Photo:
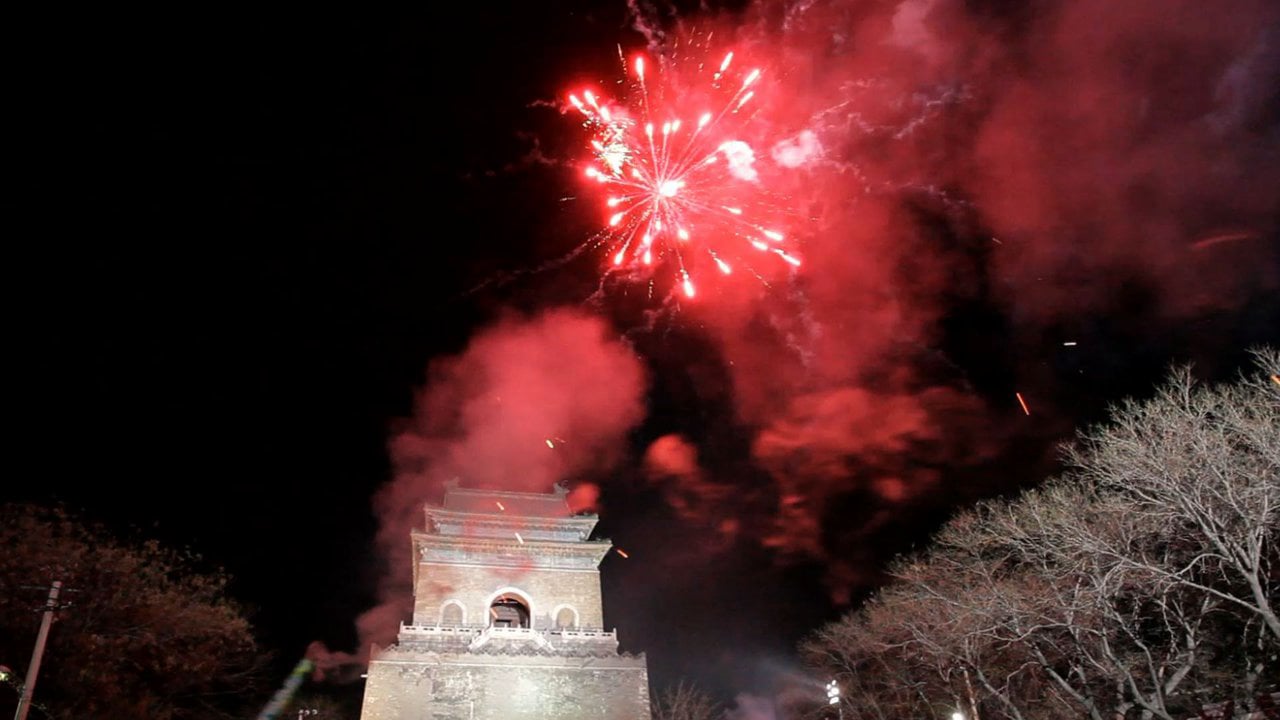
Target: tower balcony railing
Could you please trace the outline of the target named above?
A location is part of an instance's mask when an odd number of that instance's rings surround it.
[[[610,630],[606,630],[602,628],[556,628],[545,631],[552,636],[559,636],[565,639],[617,639],[616,629]]]
[[[400,634],[443,635],[456,635],[460,636],[473,635],[483,630],[485,626],[471,625],[461,625],[431,624],[427,625],[407,624],[400,622]]]
[[[513,638],[528,637],[538,634],[564,640],[580,640],[617,639],[616,629],[608,630],[601,628],[573,627],[549,628],[543,629],[481,625],[410,624],[400,623],[400,633],[402,638],[407,639],[414,637],[449,637],[470,638],[487,631],[489,636],[497,638],[502,637]]]

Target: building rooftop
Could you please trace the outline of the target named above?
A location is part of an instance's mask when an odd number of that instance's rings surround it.
[[[573,514],[567,500],[569,491],[559,486],[550,493],[541,493],[465,488],[455,481],[446,484],[444,498],[441,505],[425,505],[425,530],[414,533],[415,543],[427,543],[437,557],[457,559],[466,556],[474,560],[478,553],[499,564],[510,562],[513,557],[524,563],[534,556],[557,566],[577,566],[590,561],[589,566],[595,568],[611,544],[606,540],[591,541],[590,537],[598,521],[596,514]]]
[[[509,516],[533,518],[568,518],[573,516],[567,501],[567,490],[559,486],[549,493],[519,492],[510,491],[464,488],[455,480],[447,484],[441,508],[447,511],[482,514],[504,514]]]

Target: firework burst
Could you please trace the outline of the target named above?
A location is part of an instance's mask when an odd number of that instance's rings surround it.
[[[623,62],[632,92],[624,103],[589,90],[569,95],[569,101],[591,133],[591,158],[583,174],[604,195],[604,226],[594,239],[608,250],[608,269],[643,269],[657,265],[671,268],[686,298],[696,296],[695,274],[700,267],[714,267],[721,275],[730,275],[738,265],[751,268],[749,254],[770,255],[797,267],[801,262],[786,246],[786,237],[777,223],[756,165],[756,153],[744,137],[753,113],[751,105],[763,73],[758,67],[739,70],[731,51],[717,61],[669,61],[665,67],[640,55]]]

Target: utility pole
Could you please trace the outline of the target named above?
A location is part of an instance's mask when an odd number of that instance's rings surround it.
[[[24,680],[14,720],[26,720],[30,709],[31,701],[48,635],[53,615],[58,606],[57,602],[62,586],[62,582],[55,580],[50,587],[35,645],[28,670]]]

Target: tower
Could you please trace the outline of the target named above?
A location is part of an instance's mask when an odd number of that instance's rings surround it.
[[[412,532],[414,606],[412,624],[402,624],[397,644],[376,653],[370,663],[361,720],[648,720],[650,714],[646,658],[618,653],[617,631],[604,629],[598,565],[613,545],[607,540],[589,540],[598,518],[594,515],[572,515],[563,487],[548,494],[469,489],[449,483],[441,506],[426,506],[426,529]]]

